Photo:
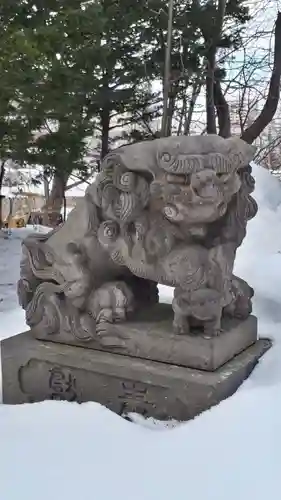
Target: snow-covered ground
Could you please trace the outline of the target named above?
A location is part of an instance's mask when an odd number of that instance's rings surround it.
[[[259,214],[249,224],[247,237],[238,253],[235,273],[247,279],[255,289],[254,308],[259,320],[259,334],[274,338],[274,346],[263,358],[251,376],[234,396],[190,422],[167,427],[138,417],[132,425],[99,405],[92,403],[81,405],[59,402],[47,402],[39,404],[18,406],[0,406],[0,498],[4,500],[56,500],[64,497],[68,500],[80,499],[115,500],[275,500],[280,499],[281,447],[281,183],[260,167],[254,166],[256,185],[255,197],[259,204]],[[17,305],[15,286],[19,271],[20,242],[27,230],[15,230],[10,240],[0,239],[0,339],[25,330],[24,315]],[[160,292],[163,300],[171,300],[171,290],[161,286]]]

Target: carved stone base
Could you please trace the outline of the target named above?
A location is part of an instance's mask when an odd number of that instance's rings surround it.
[[[36,402],[48,399],[64,400],[81,402],[94,401],[101,403],[117,413],[121,414],[133,411],[160,419],[172,418],[181,421],[188,420],[233,394],[252,370],[260,357],[271,345],[270,340],[259,340],[213,373],[116,354],[36,340],[29,331],[17,336],[5,340],[1,343],[3,380],[3,401],[7,404],[15,404]]]
[[[253,315],[244,321],[232,319],[222,321],[222,333],[218,336],[209,339],[197,332],[193,335],[178,335],[173,333],[173,312],[170,304],[157,304],[142,311],[135,315],[132,321],[112,325],[107,335],[102,339],[103,345],[97,340],[89,342],[80,342],[67,332],[61,331],[59,335],[47,335],[40,330],[32,332],[37,339],[79,346],[92,349],[123,354],[134,357],[209,371],[215,370],[254,343],[257,339],[257,319]]]

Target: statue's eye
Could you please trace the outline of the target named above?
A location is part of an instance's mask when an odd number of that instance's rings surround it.
[[[166,152],[161,155],[161,159],[165,162],[169,162],[171,159],[171,155],[167,152]]]

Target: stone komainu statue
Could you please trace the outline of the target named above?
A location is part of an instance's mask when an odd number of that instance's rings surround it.
[[[186,335],[194,327],[203,329],[205,335],[212,336],[220,332],[222,317],[226,316],[244,319],[250,314],[253,291],[245,282],[232,274],[236,251],[245,236],[247,221],[256,215],[257,206],[250,194],[255,188],[249,164],[254,154],[254,148],[235,137],[227,139],[211,135],[200,136],[163,138],[122,147],[107,155],[102,163],[101,170],[63,226],[47,234],[30,235],[23,243],[23,253],[18,291],[20,303],[25,310],[27,323],[35,332],[43,331],[51,336],[63,331],[81,340],[88,341],[97,337],[102,344],[113,322],[123,321],[138,308],[144,308],[158,301],[157,283],[174,287],[173,311],[175,332]]]

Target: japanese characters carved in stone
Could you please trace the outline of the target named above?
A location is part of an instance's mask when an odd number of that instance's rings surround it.
[[[163,138],[122,147],[108,154],[103,161],[101,171],[62,227],[47,234],[30,235],[24,242],[18,293],[21,305],[26,311],[26,322],[32,329],[43,330],[51,336],[63,330],[85,342],[97,337],[102,344],[113,323],[123,321],[138,308],[145,308],[158,301],[157,283],[174,287],[173,309],[174,313],[174,330],[179,334],[188,334],[198,327],[209,337],[219,334],[222,316],[247,318],[251,311],[252,288],[244,281],[232,274],[236,252],[246,234],[246,223],[257,213],[257,206],[250,194],[255,188],[249,164],[253,160],[254,148],[235,137],[227,139],[210,135],[200,136]]]

